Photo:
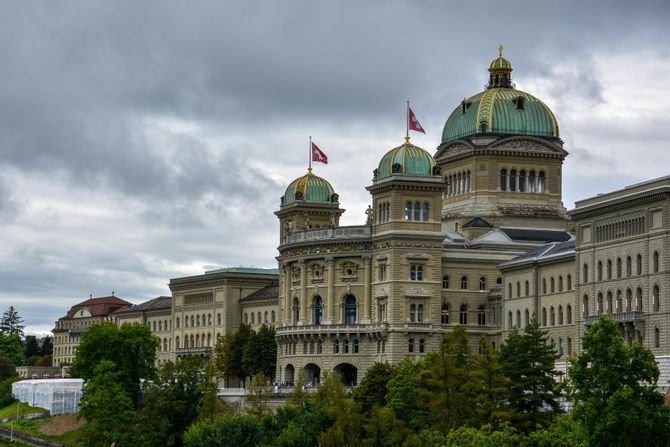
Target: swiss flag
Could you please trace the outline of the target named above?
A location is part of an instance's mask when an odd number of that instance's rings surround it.
[[[313,143],[311,143],[312,157],[312,161],[319,162],[326,164],[328,163],[328,158],[325,153],[321,150]]]
[[[425,132],[412,110],[408,106],[409,114],[409,129],[415,131],[420,132],[425,134]]]

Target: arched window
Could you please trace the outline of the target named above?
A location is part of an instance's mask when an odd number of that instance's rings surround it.
[[[602,261],[598,261],[597,268],[597,279],[598,281],[602,281],[603,275],[603,268]]]
[[[416,304],[411,304],[410,307],[410,322],[416,322]]]
[[[558,324],[563,326],[564,322],[563,306],[559,305],[558,308]]]
[[[521,287],[520,282],[517,281],[516,286],[516,296],[519,297],[521,296]]]
[[[529,309],[525,309],[524,318],[524,328],[528,326],[530,321]]]
[[[632,293],[631,289],[627,289],[626,294],[626,312],[628,312],[632,311]]]
[[[546,278],[543,278],[542,281],[542,293],[545,294],[547,293],[547,285]]]
[[[545,307],[543,307],[542,310],[542,326],[547,326],[547,311]]]
[[[444,289],[448,289],[449,287],[449,277],[448,275],[444,275],[442,279],[442,288]]]
[[[421,338],[419,341],[419,353],[424,353],[425,351],[425,339]]]
[[[549,315],[550,313],[550,325],[553,326],[555,325],[555,310],[553,304],[551,307],[550,305],[550,310]]]
[[[603,297],[601,293],[600,292],[597,296],[596,307],[596,313],[597,315],[601,315],[603,312]]]
[[[255,313],[252,312],[251,315],[251,324],[255,324]]]
[[[478,309],[478,325],[485,325],[486,323],[486,318],[485,307],[484,305],[480,305]]]
[[[551,277],[550,280],[550,292],[553,293],[555,292],[555,282],[554,277]]]
[[[619,313],[623,312],[623,302],[621,289],[617,291],[616,306],[616,312]]]
[[[175,347],[176,349],[180,349],[180,340],[179,336],[176,336],[175,339]]]
[[[208,325],[210,325],[211,327],[212,323],[212,315],[210,314],[207,315],[208,319],[207,317]],[[265,319],[267,322],[267,317]]]
[[[621,278],[622,274],[622,262],[621,258],[617,258],[616,264],[617,274],[617,278]]]
[[[511,283],[508,283],[508,298],[512,298],[513,297],[512,292],[512,287],[513,287]]]
[[[566,323],[568,324],[572,324],[572,311],[571,306],[569,303],[566,307]]]
[[[271,322],[274,323],[276,322],[276,315],[274,309],[271,313]],[[219,321],[220,319],[220,313],[219,315]]]
[[[421,206],[420,202],[416,201],[414,205],[414,221],[420,221],[421,219]]]
[[[612,279],[612,261],[608,259],[607,262],[607,279],[610,280]]]
[[[176,319],[176,328],[180,328],[180,319],[178,316]]]
[[[541,170],[538,175],[538,185],[537,190],[540,194],[545,192],[545,173]]]
[[[519,192],[525,192],[526,190],[526,171],[522,169],[519,173]]]
[[[300,304],[298,298],[294,298],[292,312],[293,310],[293,323],[295,324],[299,321],[300,317]],[[252,315],[252,324],[253,322],[253,313]]]
[[[660,348],[660,330],[659,328],[655,328],[654,331],[654,347],[656,348]]]
[[[589,308],[588,297],[589,296],[585,295],[583,297],[583,315],[584,317],[588,317],[589,315]]]
[[[261,324],[262,322],[261,312],[258,312],[257,315],[257,320],[258,324]],[[204,315],[203,317],[203,322],[204,320]]]
[[[266,310],[264,313],[264,317],[263,321],[264,323],[268,323],[269,322],[268,319],[268,313]]]
[[[195,318],[192,314],[190,318],[191,327],[195,327]]]
[[[629,255],[626,259],[626,276],[629,277],[632,275],[632,260],[630,256]]]
[[[467,276],[462,276],[461,281],[461,289],[464,290],[468,288],[468,285]]]
[[[313,324],[318,325],[320,325],[322,321],[323,313],[323,302],[321,297],[317,295],[314,299],[314,311]]]
[[[507,189],[507,173],[506,169],[502,169],[500,173],[500,190],[502,191],[506,191]]]
[[[423,207],[422,216],[422,220],[427,222],[428,220],[429,222],[429,213],[430,209],[429,204],[428,202],[424,202]]]
[[[535,171],[531,170],[528,175],[528,192],[532,192],[530,193],[536,192],[535,175]]]
[[[510,169],[509,182],[509,190],[512,191],[516,191],[516,170],[512,169],[511,171]]]
[[[340,344],[338,339],[335,339],[334,341],[333,348],[333,352],[336,354],[338,354],[340,349],[339,348],[339,344]]]
[[[441,324],[448,324],[450,323],[449,314],[449,306],[447,303],[443,303],[441,309]]]
[[[660,308],[660,296],[659,298],[660,293],[658,285],[654,285],[653,290],[652,296],[653,304],[652,302],[653,308],[654,312],[658,312]]]
[[[656,250],[653,254],[653,271],[654,273],[658,273],[659,271],[659,254]]]
[[[572,290],[572,279],[570,274],[568,274],[567,277],[567,290]]]
[[[525,296],[529,296],[530,292],[529,281],[525,281]]]
[[[568,337],[567,340],[567,354],[568,356],[572,355],[572,342],[570,337]]]
[[[413,353],[414,351],[414,340],[413,338],[409,338],[408,343],[408,351],[409,353]]]
[[[357,310],[356,305],[356,298],[350,294],[345,299],[345,324],[356,324],[356,314]]]
[[[359,341],[358,339],[354,339],[353,342],[353,353],[359,353]]]
[[[643,311],[643,302],[642,289],[638,287],[636,290],[636,294],[635,309],[638,313]]]
[[[563,277],[561,276],[559,276],[558,281],[558,291],[561,292],[563,291]]]
[[[405,205],[405,218],[407,221],[411,220],[412,214],[412,202],[408,201]]]
[[[513,327],[513,315],[511,311],[508,311],[508,328],[511,330]]]
[[[248,315],[246,312],[244,315],[244,323],[247,324],[248,324],[249,320]]]
[[[479,290],[481,291],[485,291],[486,289],[486,281],[485,277],[481,276],[479,280]]]
[[[608,291],[607,294],[607,312],[608,314],[612,314],[613,310],[613,297],[611,291]]]
[[[516,326],[520,328],[521,328],[521,314],[520,310],[517,310],[516,313]]]
[[[586,263],[583,265],[582,274],[582,281],[583,283],[587,283],[588,281],[588,266]]]
[[[348,339],[344,339],[343,344],[343,351],[345,354],[349,353],[349,341]]]
[[[636,271],[637,275],[641,275],[642,273],[642,257],[639,253],[636,258]]]
[[[417,307],[417,321],[418,323],[422,323],[424,320],[424,305],[422,304],[418,304]]]
[[[459,323],[463,325],[467,325],[468,323],[468,314],[467,307],[464,303],[460,306],[460,310]]]
[[[219,312],[217,315],[217,324],[220,325],[222,324],[222,320],[221,315]],[[274,319],[273,317],[273,321],[274,323]],[[274,310],[273,313],[274,315]]]

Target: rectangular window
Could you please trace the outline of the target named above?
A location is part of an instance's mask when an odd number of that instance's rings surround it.
[[[380,264],[379,267],[378,278],[380,282],[386,280],[386,264]]]

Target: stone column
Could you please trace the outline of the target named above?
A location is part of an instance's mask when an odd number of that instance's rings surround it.
[[[334,313],[335,275],[335,263],[333,257],[328,257],[325,259],[327,262],[327,297],[326,312],[327,316],[324,322],[326,324],[335,324]]]
[[[306,314],[307,310],[307,275],[306,264],[303,260],[299,263],[300,269],[300,276],[301,280],[300,285],[301,286],[300,293],[300,320],[299,324],[305,324],[309,321]]]
[[[364,298],[363,317],[360,323],[366,324],[370,324],[371,308],[371,255],[363,255],[364,263]]]
[[[284,325],[288,325],[292,323],[291,321],[292,314],[291,313],[292,302],[291,291],[291,271],[290,267],[288,263],[283,265],[284,279],[284,299],[285,297],[284,306],[285,304],[284,313]]]

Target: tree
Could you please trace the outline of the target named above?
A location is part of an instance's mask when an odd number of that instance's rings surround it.
[[[99,363],[105,360],[111,361],[117,367],[117,377],[120,385],[131,394],[136,407],[140,404],[140,381],[153,379],[157,376],[154,364],[159,341],[146,326],[138,324],[125,324],[118,326],[112,323],[91,326],[83,335],[70,374],[81,377],[86,382],[92,379]]]
[[[277,353],[277,347],[274,328],[271,328],[263,324],[257,332],[250,330],[248,337],[242,341],[244,345],[242,358],[246,374],[252,376],[257,374],[261,374],[270,379],[274,377],[276,367]]]
[[[26,364],[30,365],[34,365],[37,360],[37,357],[40,356],[40,349],[37,342],[36,337],[32,335],[25,336],[25,342],[24,355],[26,359]]]
[[[495,350],[483,337],[480,341],[480,355],[475,358],[475,367],[473,373],[474,388],[476,392],[475,399],[477,403],[474,408],[473,425],[478,426],[489,424],[496,429],[501,423],[512,420],[512,412],[509,406],[510,396],[510,381],[503,373],[503,366],[500,353]]]
[[[258,421],[253,416],[243,414],[241,415],[227,416],[211,421],[203,421],[192,425],[184,435],[184,445],[188,447],[256,447],[262,439],[262,435]]]
[[[10,362],[17,366],[21,365],[25,362],[23,344],[19,335],[6,335],[0,332],[0,354],[4,355]]]
[[[227,334],[219,339],[215,347],[215,361],[218,373],[228,381],[236,378],[240,380],[244,383],[246,379],[250,374],[247,365],[244,361],[244,355],[245,347],[253,331],[249,325],[242,323],[236,332]]]
[[[547,332],[540,329],[535,317],[523,331],[519,332],[516,328],[512,330],[500,349],[504,366],[504,372],[510,382],[510,405],[513,412],[513,424],[523,431],[527,432],[548,426],[556,415],[561,411],[558,402],[559,393],[555,378],[559,374],[554,368],[555,361],[558,357],[554,345],[548,343]]]
[[[0,333],[5,335],[12,336],[16,335],[20,338],[22,338],[24,334],[23,330],[26,326],[22,324],[24,321],[23,319],[19,314],[12,304],[6,311],[5,311],[0,319]]]
[[[132,399],[128,389],[124,387],[117,367],[112,361],[102,360],[96,364],[90,378],[87,382],[81,401],[79,414],[88,422],[84,427],[84,439],[87,446],[109,445],[115,441],[119,446],[128,445],[135,445],[130,441],[135,414]]]
[[[573,403],[573,418],[581,424],[590,446],[622,446],[639,445],[658,446],[670,444],[670,411],[663,403],[663,396],[655,390],[660,371],[650,350],[637,343],[628,348],[619,333],[618,323],[609,316],[603,316],[588,331],[582,340],[583,351],[578,355],[570,359],[567,386],[568,397]]]
[[[4,355],[0,353],[0,382],[8,378],[16,376],[16,365],[13,364],[10,359],[9,359]]]
[[[410,359],[406,359],[396,366],[394,372],[387,385],[388,391],[386,397],[387,407],[391,409],[397,417],[407,422],[410,427],[415,428],[423,426],[425,419],[420,406],[419,383],[419,379],[418,374],[421,367]]]
[[[394,367],[387,363],[378,363],[372,365],[367,371],[359,386],[356,387],[353,392],[353,399],[361,406],[361,410],[366,414],[370,412],[375,406],[380,407],[384,407],[386,403],[387,385],[394,371]]]
[[[52,356],[53,354],[53,340],[51,336],[45,336],[42,340],[42,344],[41,346],[39,355],[44,356]]]

